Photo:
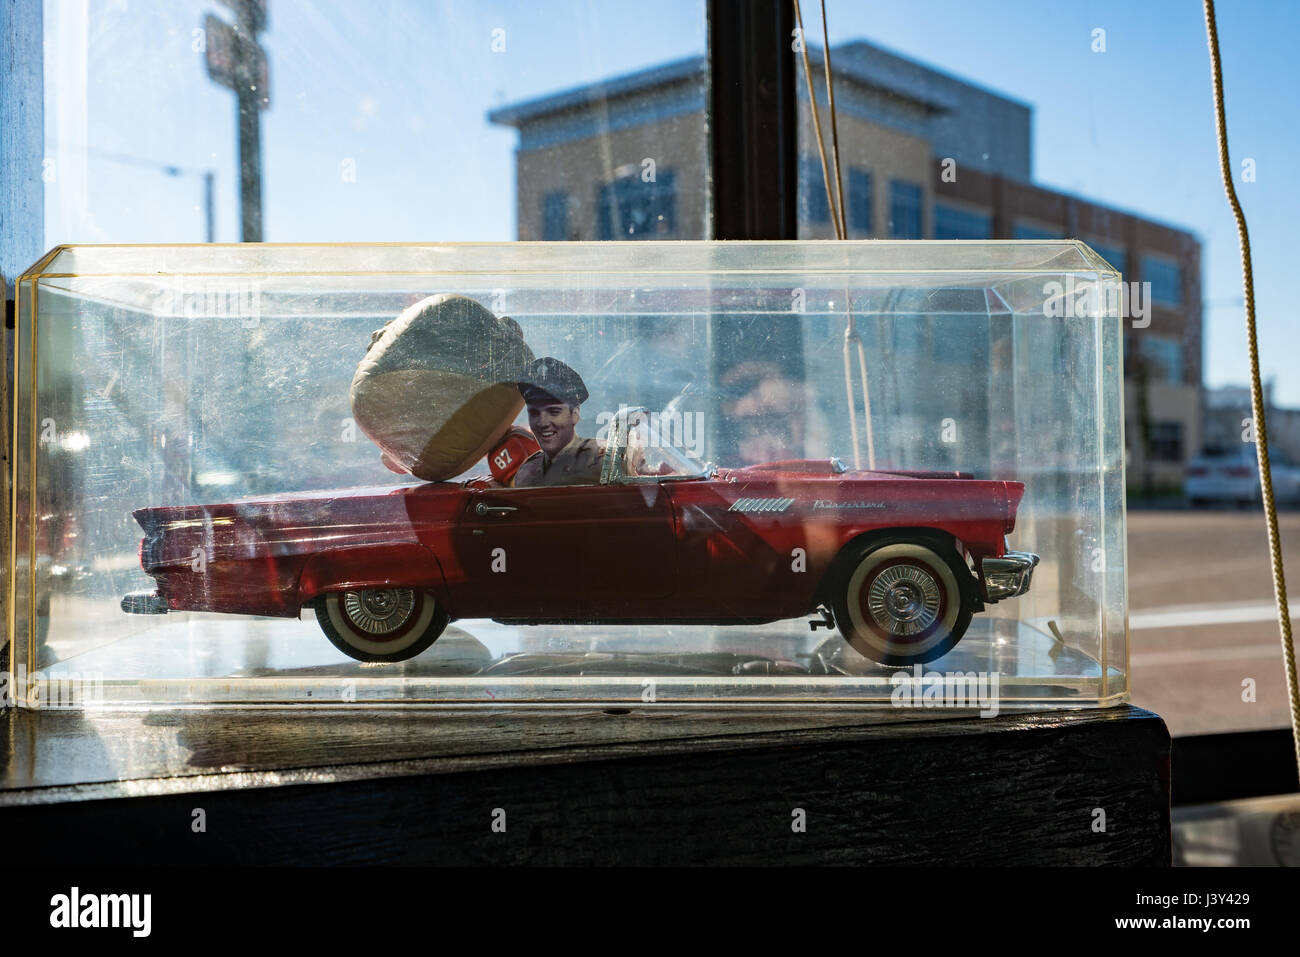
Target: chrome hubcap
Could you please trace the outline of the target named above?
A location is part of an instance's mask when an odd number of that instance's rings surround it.
[[[941,603],[940,587],[931,575],[921,568],[913,565],[894,565],[881,572],[870,585],[867,597],[868,610],[876,624],[890,632],[902,636],[915,635],[930,627],[936,621]]]
[[[389,634],[400,628],[408,621],[415,606],[415,597],[413,591],[406,589],[374,589],[370,590],[344,592],[342,599],[343,608],[349,620],[360,630],[368,634],[377,635]]]

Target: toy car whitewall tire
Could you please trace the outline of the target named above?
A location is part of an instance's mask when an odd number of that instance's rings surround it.
[[[426,650],[441,634],[448,622],[448,616],[431,593],[404,587],[327,592],[316,606],[317,619],[324,633],[334,646],[356,660],[368,662],[391,662],[409,659]]]
[[[848,562],[833,601],[836,622],[847,641],[859,654],[885,665],[904,666],[932,661],[946,653],[960,640],[970,622],[972,610],[958,576],[969,573],[958,565],[955,553],[936,542],[886,540],[867,546]]]

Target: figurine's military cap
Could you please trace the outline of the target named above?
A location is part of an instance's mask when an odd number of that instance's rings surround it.
[[[532,362],[518,383],[518,388],[526,403],[557,401],[576,406],[585,402],[589,395],[581,376],[567,364],[553,357],[540,357]]]

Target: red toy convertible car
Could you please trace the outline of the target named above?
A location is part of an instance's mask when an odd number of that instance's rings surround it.
[[[123,610],[143,614],[190,611],[293,617],[312,606],[327,637],[341,651],[361,661],[398,662],[427,650],[452,619],[490,618],[507,623],[753,624],[816,614],[812,627],[836,625],[855,650],[884,665],[908,665],[935,660],[954,646],[983,605],[1025,593],[1039,557],[1006,548],[1025,487],[1017,482],[976,480],[961,472],[851,471],[836,459],[786,461],[735,469],[715,469],[677,448],[643,438],[644,410],[630,410],[614,418],[599,485],[507,488],[485,479],[307,493],[216,505],[142,508],[133,514],[145,532],[140,548],[141,565],[158,589],[124,596]]]

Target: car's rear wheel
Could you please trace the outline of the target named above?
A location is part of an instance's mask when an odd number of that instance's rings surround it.
[[[427,591],[407,588],[381,588],[327,592],[318,602],[315,609],[318,621],[326,636],[336,648],[355,659],[366,662],[395,662],[415,657],[433,644],[448,624],[448,615],[432,594]]]
[[[851,647],[869,659],[891,666],[908,666],[932,661],[947,653],[963,636],[972,618],[971,576],[950,545],[938,540],[889,538],[878,540],[860,548],[845,561],[832,601],[836,623]]]

